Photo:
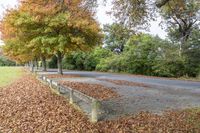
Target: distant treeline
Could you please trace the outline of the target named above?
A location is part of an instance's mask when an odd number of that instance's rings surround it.
[[[3,56],[0,56],[0,66],[15,66],[16,64],[16,63]]]
[[[88,52],[81,51],[71,52],[70,54],[66,54],[62,64],[64,69],[79,70],[95,71],[114,72],[121,72],[137,74],[141,74],[153,76],[174,77],[183,77],[181,76],[197,77],[200,72],[200,49],[199,45],[198,36],[194,36],[188,43],[188,45],[184,52],[180,57],[179,53],[179,49],[178,45],[168,41],[146,34],[139,35],[135,35],[130,38],[125,45],[123,51],[121,52],[114,50],[109,47],[105,46],[104,48],[98,47],[93,50]],[[57,68],[56,62],[57,64],[56,55],[49,61],[49,67],[53,68]]]

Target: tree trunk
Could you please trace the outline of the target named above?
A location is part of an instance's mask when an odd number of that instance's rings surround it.
[[[36,63],[37,70],[39,70],[39,63],[37,58]]]
[[[30,60],[27,64],[29,66],[27,66],[30,70],[31,64]]]
[[[58,70],[58,74],[59,74],[63,75],[62,66],[62,55],[60,51],[58,51],[57,54],[57,62]]]
[[[34,72],[34,63],[35,62],[31,61],[31,72]]]
[[[41,57],[43,70],[41,70],[46,72],[47,70],[46,64],[46,60],[45,56],[43,56]]]
[[[37,57],[34,62],[36,69],[37,71],[39,67],[38,66],[38,62]]]
[[[185,33],[182,33],[182,36],[180,38],[179,53],[179,56],[182,57],[182,53],[184,52],[184,48],[187,42],[189,34],[188,36],[186,31]]]

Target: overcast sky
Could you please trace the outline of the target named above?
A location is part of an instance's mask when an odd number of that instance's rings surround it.
[[[107,24],[107,23],[111,24],[113,22],[113,18],[105,13],[109,11],[110,11],[111,6],[111,2],[108,2],[108,5],[107,3],[105,7],[102,3],[103,2],[99,2],[100,6],[98,7],[97,14],[97,19],[101,25],[102,26],[104,25],[102,24]],[[159,19],[156,21],[151,22],[151,24],[150,31],[146,33],[149,33],[153,35],[157,35],[162,38],[165,38],[166,34],[167,33],[163,30],[162,29],[159,25],[159,24],[161,20],[162,19]],[[7,8],[11,8],[16,7],[16,6],[18,2],[17,1],[19,0],[0,0],[0,19],[1,19],[6,9]],[[1,40],[0,39],[0,45],[4,43]]]

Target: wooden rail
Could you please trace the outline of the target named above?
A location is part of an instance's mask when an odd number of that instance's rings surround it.
[[[77,90],[73,89],[72,88],[63,86],[58,83],[57,82],[47,78],[48,77],[42,76],[38,78],[42,80],[45,82],[52,88],[57,90],[60,94],[64,95],[68,94],[69,96],[69,102],[70,104],[74,104],[78,106],[75,101],[74,97],[78,98],[78,99],[83,101],[88,104],[90,104],[91,110],[90,116],[91,122],[97,122],[99,119],[98,112],[100,108],[101,102],[99,100],[89,96]]]

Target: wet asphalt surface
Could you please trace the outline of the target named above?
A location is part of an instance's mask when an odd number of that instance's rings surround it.
[[[55,79],[58,80],[67,80],[79,82],[85,82],[93,84],[93,83],[97,83],[111,88],[121,96],[119,98],[111,99],[106,101],[102,101],[103,108],[106,112],[106,116],[102,116],[102,119],[110,119],[115,118],[121,116],[134,114],[138,113],[142,111],[146,111],[159,114],[166,110],[179,109],[191,108],[196,107],[200,107],[200,82],[186,81],[179,80],[175,80],[163,78],[146,77],[124,74],[117,74],[107,73],[95,72],[73,71],[64,71],[64,74],[74,74],[82,77],[75,78]],[[99,79],[125,80],[129,81],[147,84],[150,87],[146,88],[133,86],[117,85],[110,82],[97,80]],[[56,74],[56,70],[50,70],[50,72],[40,72],[38,73],[44,75],[47,74]],[[85,109],[87,110],[87,106]]]

